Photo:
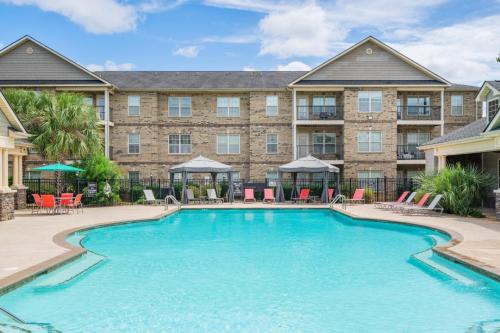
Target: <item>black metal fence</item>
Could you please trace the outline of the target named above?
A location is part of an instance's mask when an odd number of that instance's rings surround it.
[[[174,180],[171,187],[169,179],[159,179],[150,178],[138,180],[121,179],[121,180],[96,181],[77,179],[65,179],[59,181],[59,186],[56,179],[25,179],[24,183],[27,188],[27,203],[33,203],[32,193],[45,194],[56,194],[66,192],[83,193],[83,203],[87,206],[100,206],[139,203],[144,201],[144,190],[151,190],[157,199],[172,194],[180,201],[182,193],[182,180]],[[348,178],[340,180],[340,192],[350,198],[357,188],[364,188],[366,202],[385,201],[395,201],[403,191],[408,190],[412,191],[417,189],[417,183],[411,179],[399,178],[373,178],[367,179]],[[238,180],[233,183],[235,200],[243,199],[245,188],[253,188],[257,200],[263,199],[264,188],[275,188],[277,181],[273,179],[257,179],[255,180]],[[208,189],[215,188],[218,196],[225,198],[228,192],[229,184],[226,180],[217,180],[214,185],[211,180],[201,179],[188,180],[187,187],[192,190],[195,198],[206,197]],[[310,180],[300,179],[296,181],[297,192],[302,188],[310,188],[310,196],[321,197],[323,185],[323,180]],[[282,181],[286,200],[290,199],[293,183],[291,179],[286,179]],[[328,186],[334,189],[334,195],[338,194],[339,190],[334,180],[329,180]],[[112,193],[105,194],[105,184],[109,184]]]

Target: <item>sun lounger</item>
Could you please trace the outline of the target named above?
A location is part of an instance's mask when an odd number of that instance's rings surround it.
[[[403,209],[403,214],[421,214],[432,213],[436,212],[437,213],[442,214],[443,210],[443,208],[439,203],[443,196],[442,194],[437,194],[431,202],[427,207],[423,206],[418,206],[414,207],[410,206]]]
[[[412,204],[408,205],[398,205],[393,207],[394,210],[401,212],[408,208],[410,208],[423,207],[428,199],[431,195],[431,193],[425,193],[419,201],[419,202],[413,205]]]
[[[254,189],[252,188],[246,188],[244,191],[244,203],[252,202],[256,202],[256,200],[254,194]]]
[[[299,197],[293,198],[293,201],[296,202],[300,202],[305,203],[309,201],[310,200],[309,196],[310,192],[310,189],[308,188],[303,188],[300,190]]]
[[[398,204],[399,203],[395,203],[391,205],[386,205],[385,209],[398,209],[399,207],[403,207],[411,205],[414,205],[413,200],[415,197],[417,193],[418,192],[412,192],[407,198],[406,200]]]
[[[196,199],[194,196],[192,189],[187,189],[186,192],[187,197],[188,201],[188,204],[192,202],[200,202],[200,199]]]
[[[219,203],[223,203],[223,199],[218,197],[217,198],[216,190],[214,189],[207,189],[208,201],[210,202]]]
[[[154,204],[152,205],[158,204],[162,204],[163,202],[163,200],[157,199],[155,197],[152,191],[153,190],[143,190],[145,197],[144,202],[148,204]]]
[[[334,196],[334,190],[333,188],[329,188],[328,191],[328,202],[331,202]]]
[[[346,204],[351,203],[365,203],[364,195],[365,189],[361,188],[359,188],[355,190],[355,191],[352,198],[350,199],[346,199]]]
[[[398,199],[397,201],[393,202],[376,202],[375,204],[376,208],[385,208],[402,203],[406,198],[410,192],[408,191],[404,191]]]
[[[273,189],[271,188],[265,188],[264,191],[264,197],[263,201],[264,203],[267,202],[272,203],[270,202],[275,202],[275,198],[273,193]]]

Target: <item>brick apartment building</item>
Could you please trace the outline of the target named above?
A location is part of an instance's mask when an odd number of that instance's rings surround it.
[[[102,124],[105,153],[115,161],[130,178],[160,177],[168,178],[168,167],[201,155],[232,165],[237,172],[236,177],[258,179],[275,177],[277,167],[294,159],[310,154],[339,167],[344,177],[410,177],[425,168],[425,156],[416,147],[482,117],[482,107],[474,101],[479,87],[454,84],[425,68],[373,37],[368,37],[308,72],[246,71],[168,71],[119,71],[91,72],[29,36],[25,36],[0,51],[0,88],[17,87],[36,90],[75,91],[84,94],[89,104],[95,107]],[[35,173],[29,171],[29,166],[44,163],[37,154],[29,154],[27,162],[29,177],[37,177]]]

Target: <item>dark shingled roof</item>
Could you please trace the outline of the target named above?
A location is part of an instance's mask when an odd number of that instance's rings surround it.
[[[447,87],[446,90],[453,91],[479,91],[480,89],[480,87],[474,86],[469,85],[459,84],[452,83],[451,86]]]
[[[293,81],[307,72],[301,71],[101,71],[95,73],[107,81],[115,85],[120,89],[284,89]]]
[[[496,89],[500,91],[500,82],[499,80],[495,80],[493,81],[486,81],[487,83]]]
[[[296,83],[296,85],[320,85],[324,84],[345,85],[400,85],[420,85],[435,84],[444,85],[444,83],[436,80],[364,80],[359,80],[302,80]]]
[[[442,136],[429,141],[422,145],[423,146],[438,144],[459,140],[473,137],[478,136],[484,131],[488,124],[488,121],[486,117],[484,117],[456,130]]]

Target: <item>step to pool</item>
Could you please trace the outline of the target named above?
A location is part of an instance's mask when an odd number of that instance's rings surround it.
[[[69,264],[63,266],[56,270],[48,274],[44,277],[40,277],[36,287],[53,287],[65,283],[78,276],[88,271],[93,267],[97,265],[103,261],[106,258],[93,252],[88,252]]]
[[[49,324],[37,323],[25,323],[4,309],[0,308],[0,332],[3,333],[60,333],[61,331],[57,330]]]

